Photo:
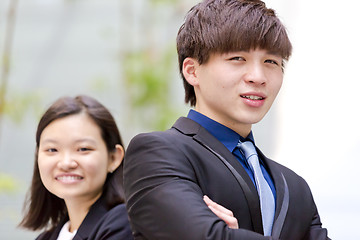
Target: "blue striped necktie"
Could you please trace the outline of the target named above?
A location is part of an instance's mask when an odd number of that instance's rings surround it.
[[[257,153],[255,147],[252,142],[248,141],[242,143],[240,140],[237,146],[241,151],[244,155],[251,169],[254,174],[254,177],[260,201],[261,212],[263,225],[264,235],[269,236],[271,235],[273,222],[275,211],[275,203],[273,194],[270,187],[265,178],[261,170],[259,161]]]

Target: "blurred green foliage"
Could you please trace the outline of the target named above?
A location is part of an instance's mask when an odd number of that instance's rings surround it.
[[[176,50],[172,47],[164,49],[162,53],[157,52],[153,52],[150,50],[129,52],[124,56],[124,64],[125,84],[129,103],[131,110],[131,115],[130,117],[132,120],[137,119],[143,128],[149,128],[153,130],[163,130],[170,127],[170,125],[178,115],[180,113],[172,103],[172,98],[171,89],[174,67],[174,62]]]
[[[164,130],[169,128],[173,123],[183,112],[176,103],[174,94],[174,81],[182,81],[177,77],[177,59],[176,48],[174,45],[176,36],[171,37],[171,42],[166,44],[160,43],[156,40],[158,24],[164,24],[164,28],[168,27],[173,28],[170,19],[162,19],[159,23],[159,11],[170,11],[176,14],[181,14],[181,16],[170,16],[173,18],[182,18],[181,10],[184,2],[180,0],[150,0],[145,18],[147,22],[141,26],[143,35],[141,47],[134,50],[130,50],[123,55],[122,63],[125,83],[127,104],[130,109],[128,118],[132,124],[147,130]],[[175,91],[183,91],[182,88]]]
[[[13,35],[15,27],[15,19],[17,7],[17,1],[11,1],[8,9],[6,21],[6,30],[4,36],[4,47],[1,60],[0,89],[0,137],[2,133],[4,118],[7,117],[13,122],[20,123],[25,120],[26,113],[30,109],[34,109],[37,113],[39,110],[40,95],[38,93],[30,92],[9,92],[9,75],[11,67],[11,54],[13,39]],[[14,177],[0,172],[0,194],[6,194],[18,191],[19,187],[17,182]]]
[[[40,107],[41,98],[41,94],[38,92],[21,93],[19,92],[11,92],[11,94],[7,94],[10,96],[3,102],[2,101],[3,106],[3,110],[0,114],[1,119],[8,118],[16,124],[19,124],[26,120],[25,116],[28,111],[30,111],[38,116],[42,110]],[[19,189],[19,185],[15,178],[10,175],[0,172],[0,194],[7,194],[16,193]],[[5,126],[0,125],[0,129]]]
[[[28,111],[34,113],[37,117],[43,109],[41,107],[42,94],[39,92],[22,92],[12,91],[8,96],[4,103],[3,112],[0,112],[3,118],[7,117],[16,124],[20,124],[21,122],[26,120],[24,116],[25,116]]]
[[[15,179],[15,178],[7,174],[0,173],[0,194],[10,194],[14,193],[19,189],[19,185]]]

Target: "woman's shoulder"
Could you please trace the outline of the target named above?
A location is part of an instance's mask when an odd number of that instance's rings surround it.
[[[118,204],[106,212],[98,221],[96,225],[92,230],[92,232],[89,237],[89,239],[125,239],[123,240],[133,239],[129,221],[128,216],[126,209],[125,204]]]
[[[123,203],[121,204],[119,204],[110,209],[105,215],[104,218],[107,219],[111,218],[122,219],[127,220],[128,218],[126,207],[127,206]]]
[[[108,227],[113,228],[121,229],[125,229],[129,228],[130,230],[130,225],[127,211],[125,205],[126,204],[118,204],[112,208],[103,216],[102,221],[100,221],[102,226],[106,228]]]

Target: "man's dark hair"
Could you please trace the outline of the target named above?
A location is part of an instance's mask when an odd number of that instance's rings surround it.
[[[204,64],[208,61],[211,54],[218,53],[226,53],[234,51],[246,51],[258,48],[267,50],[271,53],[282,57],[286,61],[291,56],[292,46],[285,28],[273,10],[266,7],[265,3],[259,0],[205,0],[190,9],[182,26],[180,27],[177,38],[177,47],[179,66],[185,90],[185,102],[195,107],[196,102],[196,98],[193,86],[188,83],[184,77],[182,68],[184,60],[189,57],[196,59],[200,64]]]

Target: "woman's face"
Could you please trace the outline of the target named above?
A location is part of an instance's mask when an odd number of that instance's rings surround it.
[[[101,130],[91,118],[86,113],[80,113],[55,120],[48,125],[43,131],[40,137],[38,156],[38,165],[41,179],[47,190],[66,201],[71,201],[76,200],[93,202],[101,196],[104,183],[108,172],[113,171],[118,165],[114,166],[113,156],[108,151],[105,143],[101,135]]]

